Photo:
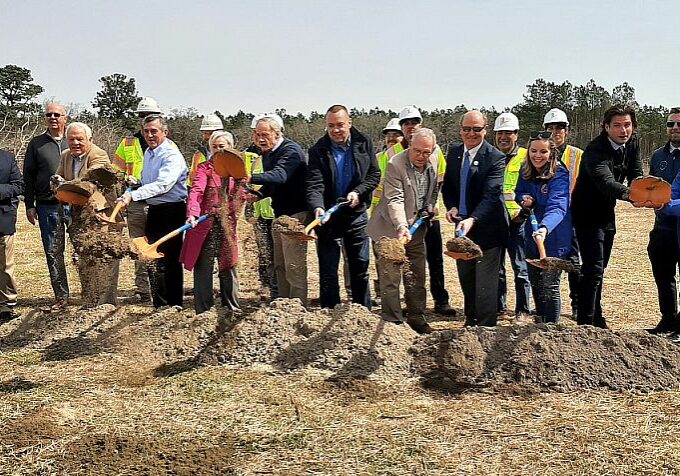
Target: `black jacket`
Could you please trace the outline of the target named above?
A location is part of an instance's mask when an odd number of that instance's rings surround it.
[[[17,209],[19,200],[18,197],[24,192],[24,183],[14,156],[8,152],[0,149],[0,236],[13,235],[16,231]]]
[[[504,245],[507,241],[508,229],[508,218],[502,198],[502,194],[505,165],[505,155],[486,141],[484,141],[471,164],[468,175],[468,183],[466,191],[469,217],[473,217],[477,220],[467,236],[476,243],[484,250]],[[448,211],[453,207],[460,209],[460,174],[464,148],[463,144],[459,144],[450,148],[447,157],[447,165],[442,190],[443,201]]]
[[[629,188],[622,183],[627,180],[629,185],[636,178],[643,174],[638,141],[635,133],[625,146],[625,157],[621,160],[609,141],[607,133],[603,131],[600,135],[593,139],[585,149],[581,160],[579,174],[572,195],[572,217],[575,226],[593,226],[602,227],[615,224],[615,207],[617,199],[621,199]]]
[[[272,152],[263,155],[263,173],[252,175],[251,182],[256,185],[263,185],[260,191],[264,196],[272,198],[272,205],[276,217],[284,215],[290,215],[307,210],[305,195],[305,180],[307,164],[303,150],[297,143],[285,138],[280,146]]]
[[[327,210],[335,204],[337,199],[335,185],[337,170],[331,147],[331,141],[327,133],[313,146],[309,150],[309,161],[306,179],[306,198],[308,207],[312,211],[317,208]],[[350,191],[356,192],[359,196],[360,203],[356,208],[342,207],[338,212],[349,215],[360,215],[370,206],[373,192],[380,182],[380,172],[370,139],[353,127],[351,127],[351,144],[354,167],[354,174],[350,183]]]
[[[49,179],[56,171],[59,165],[62,151],[68,148],[67,142],[65,136],[59,143],[52,138],[48,131],[35,137],[30,141],[27,147],[24,160],[23,172],[25,183],[25,204],[27,209],[35,207],[36,202],[41,203],[49,203],[56,204],[57,201],[50,187]]]

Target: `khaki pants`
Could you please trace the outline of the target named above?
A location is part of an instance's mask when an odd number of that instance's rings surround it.
[[[300,298],[305,308],[308,304],[307,263],[307,242],[295,240],[282,235],[279,232],[273,231],[274,253],[274,264],[278,287],[279,297],[284,298]],[[304,223],[307,217],[307,212],[300,212],[291,216],[297,219]]]
[[[0,237],[0,312],[11,311],[16,304],[17,300],[17,296],[16,283],[14,277],[14,235],[5,235]]]
[[[409,323],[423,323],[426,304],[425,269],[426,265],[425,236],[425,228],[421,227],[415,234],[410,242],[405,246],[406,254],[408,261],[403,268],[406,308]],[[404,321],[400,299],[400,287],[402,276],[402,266],[379,256],[377,266],[379,274],[381,302],[381,319],[388,321]]]

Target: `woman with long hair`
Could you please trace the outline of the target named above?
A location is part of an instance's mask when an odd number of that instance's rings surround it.
[[[525,242],[526,258],[535,259],[539,257],[536,241],[543,240],[547,256],[567,259],[571,251],[572,227],[571,214],[569,208],[570,199],[569,188],[569,172],[559,159],[559,155],[549,132],[539,132],[531,135],[527,147],[527,158],[521,169],[521,174],[515,190],[515,199],[522,207],[531,209],[538,223],[538,231],[534,231],[530,219],[525,224]],[[561,270],[551,269],[541,269],[529,264],[528,271],[537,311],[536,322],[555,323],[559,321],[561,308],[560,291]]]

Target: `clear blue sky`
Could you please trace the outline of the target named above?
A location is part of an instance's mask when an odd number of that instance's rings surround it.
[[[614,1],[610,0],[530,1],[465,0],[408,2],[404,1],[273,1],[145,0],[87,1],[0,0],[0,65],[15,64],[31,69],[36,82],[46,89],[44,96],[89,106],[100,86],[99,77],[117,72],[136,78],[139,95],[155,97],[163,107],[195,107],[202,114],[218,109],[228,115],[240,109],[256,113],[285,107],[290,113],[320,111],[337,102],[353,107],[400,109],[405,104],[415,104],[424,109],[447,108],[457,105],[509,107],[520,101],[526,85],[540,76],[549,81],[583,84],[591,78],[609,90],[625,80],[634,87],[640,104],[678,106],[678,35],[674,32],[678,14],[677,2],[657,0]]]

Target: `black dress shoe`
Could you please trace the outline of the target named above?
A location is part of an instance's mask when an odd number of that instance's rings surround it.
[[[7,310],[9,311],[4,311],[0,312],[0,324],[2,324],[10,321],[14,319],[16,317],[15,316],[12,310]]]
[[[439,305],[435,305],[434,309],[434,313],[446,316],[455,316],[458,312],[447,303]]]
[[[408,324],[413,330],[419,334],[430,334],[434,331],[433,330],[429,325],[427,322],[413,322],[409,321]]]

